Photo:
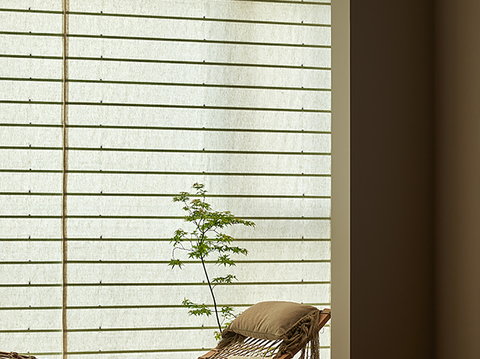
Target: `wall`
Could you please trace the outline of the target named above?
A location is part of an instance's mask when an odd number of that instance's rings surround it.
[[[350,293],[350,226],[345,224],[350,223],[350,188],[351,184],[350,167],[350,40],[350,7],[349,0],[336,0],[332,5],[332,178],[336,178],[332,183],[332,217],[331,228],[333,241],[332,242],[331,286],[332,310],[335,316],[331,329],[331,353],[333,359],[339,359],[348,358],[350,354]]]
[[[432,331],[433,311],[434,216],[433,211],[434,183],[433,38],[432,1],[410,1],[396,2],[372,0],[351,1],[351,246],[351,358],[395,358],[424,359],[432,357],[433,335]]]
[[[480,284],[480,262],[478,256],[480,243],[479,146],[480,141],[478,96],[480,83],[478,41],[478,1],[413,1],[405,2],[365,1],[351,2],[351,172],[351,354],[351,358],[478,358],[480,351]]]
[[[480,182],[480,109],[478,97],[480,90],[480,50],[478,36],[480,29],[478,18],[480,11],[480,2],[471,0],[447,1],[436,1],[436,139],[436,236],[435,297],[436,321],[435,325],[436,343],[436,359],[457,358],[473,359],[480,357]]]

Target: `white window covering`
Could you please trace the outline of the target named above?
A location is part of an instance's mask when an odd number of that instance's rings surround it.
[[[210,202],[217,208],[257,222],[256,230],[238,228],[231,232],[250,253],[233,270],[240,281],[231,286],[217,288],[219,302],[233,305],[238,312],[261,300],[289,300],[329,307],[330,290],[330,4],[318,1],[223,1],[215,0],[113,1],[69,0],[68,58],[63,62],[62,1],[4,1],[0,10],[0,174],[0,337],[0,351],[29,352],[42,358],[60,358],[63,350],[62,316],[66,321],[68,358],[119,358],[135,355],[159,358],[195,358],[213,345],[214,320],[189,317],[181,304],[183,297],[210,304],[198,263],[190,263],[182,270],[171,271],[167,265],[172,251],[168,240],[182,223],[180,206],[172,202],[173,194],[189,189],[194,182],[204,183],[211,194]],[[67,279],[67,309],[62,311],[62,207],[66,204]],[[64,183],[62,111],[67,106],[67,175]],[[321,358],[330,358],[328,326],[321,337]],[[68,95],[66,106],[62,101],[64,63],[68,65]],[[223,272],[212,265],[211,272]]]

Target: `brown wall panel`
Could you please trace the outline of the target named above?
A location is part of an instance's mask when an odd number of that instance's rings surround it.
[[[480,12],[480,2],[473,0],[464,0],[452,1],[438,0],[436,4],[436,131],[437,138],[436,153],[437,170],[436,213],[436,264],[435,271],[436,293],[436,358],[441,359],[454,358],[471,359],[480,357],[480,222],[480,108],[479,104],[480,82],[480,50],[479,43],[480,23],[478,19]]]
[[[351,358],[394,358],[424,359],[432,357],[433,337],[432,333],[433,313],[433,226],[434,172],[433,49],[433,2],[429,0],[395,2],[375,0],[351,1]]]

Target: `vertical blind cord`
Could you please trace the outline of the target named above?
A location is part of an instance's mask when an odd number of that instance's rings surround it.
[[[63,18],[62,31],[63,39],[62,54],[63,62],[62,85],[62,146],[62,222],[61,226],[62,232],[62,355],[63,359],[67,358],[67,301],[67,217],[67,199],[66,195],[67,191],[67,180],[68,158],[67,150],[68,146],[67,119],[68,121],[68,33],[68,18],[69,0],[62,0],[62,7]]]

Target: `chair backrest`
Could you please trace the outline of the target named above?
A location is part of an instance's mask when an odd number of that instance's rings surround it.
[[[277,359],[290,359],[307,345],[308,341],[302,343],[294,350],[290,353],[286,353],[279,356],[278,353],[278,348],[282,342],[280,339],[275,341],[248,337],[243,342],[235,342],[223,348],[219,349],[216,348],[199,357],[198,359],[229,359],[255,357],[272,358],[277,357]],[[320,314],[319,329],[321,329],[331,318],[331,309],[323,309]]]

